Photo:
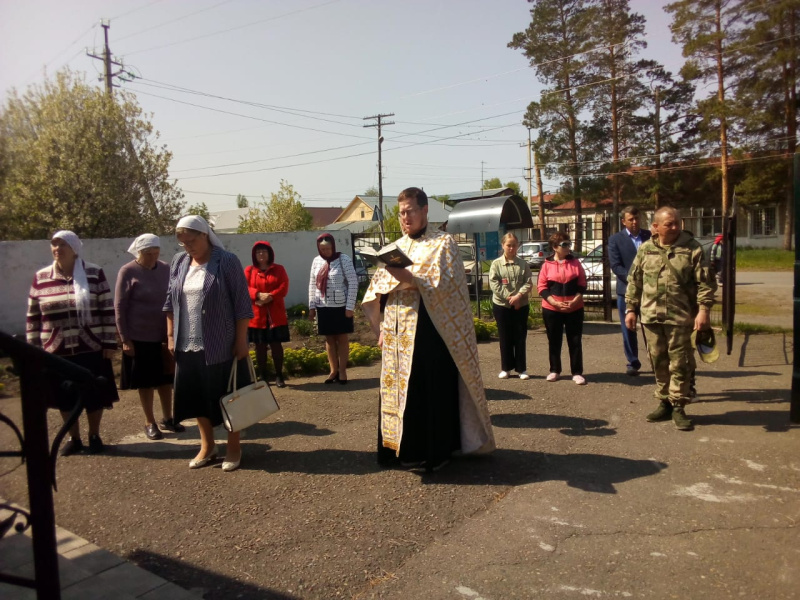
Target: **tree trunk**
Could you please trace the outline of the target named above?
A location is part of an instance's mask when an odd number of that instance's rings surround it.
[[[784,214],[783,241],[782,248],[787,251],[792,249],[794,219],[794,198],[793,193],[794,171],[794,156],[797,146],[796,132],[797,124],[796,68],[796,44],[795,40],[796,28],[796,16],[794,8],[790,8],[788,17],[789,37],[781,44],[789,47],[789,60],[784,65],[783,71],[784,87],[784,107],[787,137],[787,181]]]
[[[653,196],[655,209],[657,211],[661,205],[660,193],[661,183],[661,137],[660,108],[660,89],[657,85],[654,91],[655,111],[654,128],[655,136],[655,166],[656,188]]]
[[[619,131],[617,99],[615,46],[611,45],[610,48],[611,67],[610,71],[611,85],[611,114],[612,136],[612,162],[613,166],[612,183],[613,184],[612,213],[615,216],[610,220],[611,226],[611,234],[616,233],[619,229],[619,219],[615,217],[619,215],[620,194],[619,173]]]
[[[722,51],[721,4],[721,0],[717,0],[715,4],[715,21],[717,37],[716,42],[716,53],[718,88],[718,98],[720,114],[720,145],[721,155],[720,159],[722,194],[723,234],[725,233],[725,217],[729,215],[729,185],[728,162],[727,131],[727,119],[725,103],[724,74]]]

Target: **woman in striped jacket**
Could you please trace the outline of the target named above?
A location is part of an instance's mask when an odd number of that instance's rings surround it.
[[[54,263],[36,272],[29,294],[26,327],[27,342],[89,370],[95,375],[105,377],[106,385],[84,398],[89,426],[89,453],[101,453],[104,448],[100,435],[100,425],[104,408],[110,408],[119,399],[110,358],[117,347],[114,308],[109,285],[101,267],[82,260],[83,244],[73,231],[64,230],[54,234],[50,242]],[[49,406],[60,410],[65,423],[77,403],[77,398],[73,392],[62,388],[61,381],[53,379]],[[80,437],[79,425],[77,421],[69,431],[69,438],[60,451],[62,457],[81,452],[84,447]]]

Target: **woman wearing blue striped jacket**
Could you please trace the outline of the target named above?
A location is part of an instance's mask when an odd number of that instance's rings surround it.
[[[249,358],[247,334],[248,324],[253,315],[247,284],[240,261],[235,255],[225,250],[203,217],[187,215],[178,222],[176,230],[177,240],[184,250],[175,255],[170,266],[170,281],[165,307],[169,348],[175,353],[176,367],[174,390],[174,422],[196,417],[201,440],[200,452],[188,465],[193,469],[207,465],[218,457],[212,428],[223,422],[218,400],[226,393],[234,357],[240,361],[238,372],[241,386],[248,383],[249,370],[243,361]],[[239,467],[241,460],[240,435],[229,431],[222,471],[233,471]]]

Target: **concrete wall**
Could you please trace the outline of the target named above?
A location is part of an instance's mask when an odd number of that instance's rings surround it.
[[[35,271],[52,263],[52,257],[48,240],[31,241],[0,242],[0,262],[3,266],[3,280],[0,284],[0,330],[12,334],[24,333],[28,294]],[[287,306],[308,302],[308,282],[311,262],[317,254],[316,241],[320,231],[302,231],[297,232],[262,234],[223,234],[219,236],[226,249],[236,254],[244,266],[251,264],[251,248],[257,240],[268,240],[275,251],[276,262],[284,266],[290,279],[290,288],[286,300]],[[113,292],[119,268],[134,258],[126,251],[133,238],[112,239],[84,239],[84,260],[102,266]],[[175,236],[162,236],[161,260],[168,263],[179,250]],[[350,232],[346,231],[332,232],[336,242],[336,249],[352,256],[353,251]]]

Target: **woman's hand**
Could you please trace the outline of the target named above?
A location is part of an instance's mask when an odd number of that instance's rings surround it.
[[[246,338],[242,339],[237,339],[234,344],[233,353],[236,359],[239,360],[246,358],[249,354],[249,346]]]
[[[315,321],[316,317],[316,309],[309,309],[308,318],[311,321]]]
[[[378,347],[382,349],[383,347],[383,331],[380,331],[380,332],[378,336],[378,341],[377,343]]]
[[[174,336],[170,335],[167,340],[167,348],[170,353],[174,355],[175,349],[175,345]]]
[[[123,353],[128,356],[133,357],[135,356],[135,352],[134,347],[132,343],[125,342],[124,341],[122,345]]]
[[[345,312],[345,316],[348,318],[352,318],[354,314],[354,311],[352,310],[346,310]]]

